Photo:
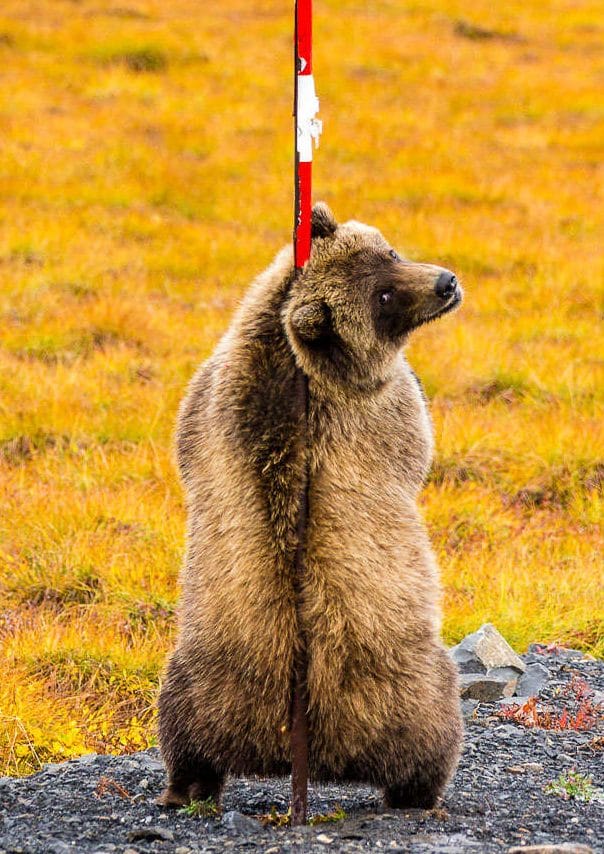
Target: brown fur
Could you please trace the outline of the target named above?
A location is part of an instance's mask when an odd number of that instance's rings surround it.
[[[436,566],[415,501],[432,459],[431,427],[422,391],[401,350],[410,330],[451,307],[433,292],[440,268],[400,261],[377,230],[352,222],[337,227],[327,207],[315,207],[313,253],[302,275],[294,281],[290,249],[283,250],[252,286],[225,337],[194,378],[178,418],[178,460],[187,495],[189,520],[178,643],[168,666],[159,701],[160,742],[169,777],[163,803],[176,804],[219,794],[226,774],[287,774],[290,770],[289,735],[293,658],[300,642],[307,651],[311,779],[356,780],[383,786],[390,806],[432,806],[459,760],[461,729],[456,671],[439,639],[439,589]],[[300,627],[297,623],[293,573],[298,505],[307,441],[310,472],[309,517]],[[293,401],[296,363],[309,377],[309,420],[306,440]],[[383,309],[377,295],[387,288],[394,295],[393,309]]]

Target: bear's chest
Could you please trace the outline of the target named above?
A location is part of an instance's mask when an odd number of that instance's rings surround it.
[[[431,423],[426,404],[414,378],[403,374],[377,394],[353,397],[325,398],[311,398],[308,428],[308,445],[311,479],[334,476],[364,489],[379,492],[389,487],[401,486],[409,491],[413,498],[423,483],[431,464],[433,442]]]

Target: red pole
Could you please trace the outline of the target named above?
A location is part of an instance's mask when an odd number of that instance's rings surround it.
[[[296,269],[301,270],[310,256],[311,238],[312,149],[314,140],[318,144],[318,137],[321,131],[321,122],[315,118],[319,105],[315,92],[312,70],[312,0],[296,0],[295,9],[295,206],[294,235],[294,256]]]
[[[295,160],[295,179],[294,262],[298,276],[311,255],[311,239],[312,148],[321,130],[321,122],[315,118],[318,106],[312,73],[312,0],[295,0],[295,100],[294,104]],[[300,618],[300,607],[305,566],[305,545],[308,514],[308,497],[309,477],[307,465],[301,487],[297,529],[297,543],[293,580],[297,606],[298,628],[298,647],[295,651],[292,688],[291,727],[290,736],[292,779],[291,820],[292,826],[305,824],[307,815],[308,764],[308,726],[307,663],[306,644]],[[298,368],[296,372],[296,407],[305,432],[307,427],[309,394],[307,376]]]

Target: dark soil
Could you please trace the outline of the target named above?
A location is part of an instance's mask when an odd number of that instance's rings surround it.
[[[122,757],[92,755],[50,767],[26,779],[0,778],[0,853],[63,854],[67,852],[175,852],[260,851],[269,854],[292,852],[346,851],[477,852],[499,852],[518,845],[579,842],[598,852],[604,852],[604,747],[604,723],[601,702],[604,698],[604,662],[582,658],[579,654],[560,650],[547,653],[534,652],[524,657],[547,665],[551,677],[540,697],[540,709],[559,716],[565,708],[572,724],[581,708],[596,708],[595,720],[587,715],[588,730],[530,728],[495,715],[504,707],[496,703],[477,706],[466,700],[467,729],[465,750],[457,772],[440,807],[432,811],[384,811],[379,791],[363,786],[315,786],[310,793],[311,814],[330,813],[339,804],[347,814],[346,820],[298,829],[265,828],[251,815],[287,810],[289,791],[288,780],[230,780],[225,793],[222,818],[202,819],[157,807],[154,802],[164,783],[164,774],[157,749]],[[572,769],[592,779],[593,785],[588,802],[544,792],[546,785]]]

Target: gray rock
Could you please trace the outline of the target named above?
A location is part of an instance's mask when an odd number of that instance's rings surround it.
[[[74,850],[72,846],[60,840],[53,839],[49,839],[46,844],[49,854],[73,854]]]
[[[449,650],[451,656],[457,665],[458,669],[460,673],[486,673],[487,668],[480,661],[472,650],[465,649],[459,644]]]
[[[237,811],[229,811],[224,813],[222,820],[223,826],[232,831],[243,834],[252,833],[256,833],[263,829],[260,822]]]
[[[604,691],[595,691],[592,697],[591,696],[591,701],[595,707],[600,705],[604,706]]]
[[[473,674],[467,673],[460,676],[461,699],[471,699],[486,703],[495,701],[499,699],[503,696],[511,696],[515,690],[517,678],[512,679],[500,678],[483,674]]]
[[[549,676],[549,671],[544,665],[537,663],[527,664],[526,670],[520,677],[516,689],[516,693],[520,696],[525,697],[527,696],[532,697],[537,696],[547,683]]]
[[[88,753],[90,754],[85,754],[77,758],[77,764],[82,765],[88,766],[87,765],[95,764],[98,760],[98,755],[93,753]]]
[[[574,843],[564,843],[560,844],[553,844],[533,845],[512,847],[507,850],[507,854],[593,854],[593,848],[584,844]]]
[[[174,835],[172,831],[164,828],[160,828],[155,826],[155,827],[138,828],[127,833],[127,838],[129,842],[142,841],[142,840],[149,841],[157,840],[168,841],[174,841]]]
[[[138,754],[138,763],[141,768],[146,771],[164,771],[164,766],[160,757],[152,755],[147,752]]]
[[[505,697],[497,701],[499,706],[505,707],[506,706],[521,706],[525,704],[530,698],[527,696],[522,696],[517,693],[512,696]]]
[[[469,699],[462,699],[461,704],[461,708],[462,714],[465,719],[471,718],[479,705],[479,701],[478,700],[467,698]]]
[[[487,676],[510,681],[517,681],[521,674],[517,668],[513,666],[508,666],[504,667],[498,667],[487,670]]]
[[[492,624],[487,623],[471,634],[466,636],[459,644],[450,650],[450,654],[462,673],[484,673],[496,668],[505,668],[512,667],[519,673],[524,673],[526,665]]]
[[[51,776],[58,774],[65,766],[59,763],[48,763],[44,765],[41,773]]]
[[[571,660],[576,659],[584,659],[584,654],[582,651],[561,646],[552,645],[552,647],[548,647],[546,644],[535,643],[528,646],[528,652],[545,656],[550,655],[557,656],[558,658]]]
[[[510,737],[514,738],[521,734],[522,730],[518,727],[511,724],[502,724],[494,728],[493,733],[497,736],[505,739]]]

